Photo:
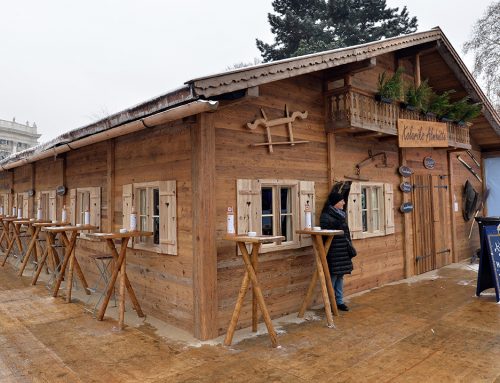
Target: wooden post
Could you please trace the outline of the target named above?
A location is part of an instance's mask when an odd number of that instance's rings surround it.
[[[456,225],[454,217],[455,212],[454,211],[454,206],[455,202],[454,195],[455,195],[454,188],[455,182],[453,169],[452,156],[452,152],[448,152],[447,161],[448,159],[448,168],[450,191],[449,195],[450,205],[450,218],[451,226],[450,224],[451,237],[452,262],[458,262],[458,255],[456,249],[456,243],[457,239],[456,232]]]
[[[329,181],[328,191],[330,191],[335,181],[335,175],[334,171],[335,159],[336,144],[335,137],[334,133],[327,133],[327,138],[328,172],[328,183]]]
[[[107,227],[108,232],[114,232],[115,219],[114,215],[115,211],[114,207],[115,179],[115,143],[114,139],[107,140],[107,193],[106,197],[107,211],[108,222]]]
[[[418,52],[415,56],[414,65],[414,71],[415,85],[416,87],[420,86],[421,82],[420,60],[420,55]]]
[[[203,113],[198,115],[197,123],[191,126],[192,157],[192,213],[193,269],[194,336],[202,340],[212,339],[218,335],[217,326],[217,310],[218,306],[217,291],[217,258],[216,233],[215,180],[216,176],[215,165],[215,135],[214,114]]]
[[[409,214],[403,214],[403,222],[404,244],[404,254],[405,276],[407,278],[415,274],[415,270],[413,242],[413,229],[411,215]],[[401,148],[399,152],[400,164],[402,166],[407,164],[406,156],[406,149]],[[410,202],[411,197],[411,193],[403,193],[403,202]]]

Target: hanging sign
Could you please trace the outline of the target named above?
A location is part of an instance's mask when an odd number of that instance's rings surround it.
[[[405,181],[400,184],[400,190],[405,193],[410,193],[413,189],[412,183]]]
[[[29,194],[27,195],[31,197],[35,195],[35,191],[34,189],[30,189],[26,192]]]
[[[62,196],[66,194],[66,187],[63,185],[61,185],[56,188],[56,194],[60,196]]]
[[[425,168],[430,170],[435,168],[435,160],[431,157],[425,157],[423,161],[423,164]]]
[[[413,170],[407,166],[400,166],[398,170],[400,175],[404,177],[409,177],[413,174]]]
[[[489,288],[494,288],[496,295],[496,301],[500,302],[500,236],[495,225],[485,225],[483,228],[481,250],[480,263],[478,273],[478,277],[476,295],[479,296],[481,292]]]
[[[447,124],[439,122],[401,119],[398,119],[398,139],[400,147],[448,147],[448,131]]]
[[[413,211],[413,204],[410,202],[404,202],[400,207],[400,211],[403,213],[409,213]]]

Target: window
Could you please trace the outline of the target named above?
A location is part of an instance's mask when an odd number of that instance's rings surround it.
[[[261,252],[273,251],[291,248],[295,248],[312,245],[311,237],[307,235],[297,235],[296,230],[305,226],[305,208],[307,204],[312,210],[314,215],[314,182],[310,181],[266,179],[268,180],[261,180],[238,179],[237,184],[237,209],[238,225],[237,230],[238,234],[244,234],[250,231],[255,231],[259,235],[282,235],[286,239],[280,244],[274,243],[261,246]]]
[[[353,239],[366,238],[376,236],[381,236],[394,233],[393,184],[383,183],[357,182],[352,182],[347,207],[349,228]]]
[[[134,243],[129,243],[130,247],[165,254],[177,255],[177,222],[176,193],[176,180],[162,181],[128,184],[123,186],[123,228],[130,228],[130,215],[134,210],[137,215],[137,228],[140,230],[153,232],[152,236],[137,238]]]
[[[96,231],[99,231],[101,227],[101,187],[89,187],[87,188],[78,188],[69,190],[69,216],[71,224],[84,224],[85,211],[89,210],[90,216],[90,224],[97,227]]]
[[[35,213],[35,217],[37,216],[38,208],[42,208],[42,220],[55,220],[57,219],[56,215],[57,211],[56,200],[56,191],[40,191],[36,193]]]

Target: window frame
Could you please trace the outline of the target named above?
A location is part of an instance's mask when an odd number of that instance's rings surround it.
[[[156,181],[127,184],[123,185],[122,193],[123,209],[123,227],[129,230],[130,224],[130,214],[133,208],[137,215],[137,219],[138,229],[140,229],[139,198],[139,191],[144,189],[149,190],[152,194],[146,196],[150,203],[147,221],[153,226],[154,222],[154,190],[158,188],[158,236],[159,244],[154,244],[152,239],[149,243],[142,242],[136,239],[129,241],[128,246],[132,248],[147,251],[168,255],[178,255],[177,212],[177,203],[176,180],[168,180],[166,181]]]
[[[352,239],[362,239],[389,235],[395,233],[394,220],[393,183],[361,181],[359,182],[352,182],[347,206],[348,223]],[[379,221],[380,225],[378,230],[373,230],[373,214],[374,208],[371,206],[372,200],[367,194],[366,203],[366,209],[363,208],[362,201],[363,190],[373,190],[375,189],[379,190],[378,201]],[[368,230],[364,232],[363,219],[363,211],[367,211],[367,224]]]

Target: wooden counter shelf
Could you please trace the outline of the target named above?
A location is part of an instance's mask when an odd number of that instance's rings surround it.
[[[304,229],[295,231],[297,234],[306,235],[311,235],[313,244],[314,253],[316,268],[312,276],[306,296],[297,316],[302,318],[311,300],[316,284],[319,279],[328,327],[335,327],[333,322],[332,311],[334,315],[338,316],[338,310],[336,305],[336,301],[326,257],[334,236],[344,234],[343,230],[315,230]],[[326,241],[323,243],[323,237],[326,237]]]
[[[249,283],[251,282],[253,294],[252,299],[252,331],[257,332],[257,305],[259,306],[270,337],[271,341],[273,347],[278,347],[277,335],[272,324],[271,318],[266,306],[259,282],[256,274],[258,263],[258,256],[260,247],[264,243],[280,242],[286,239],[284,236],[275,236],[263,235],[259,236],[237,235],[226,235],[223,239],[236,242],[242,256],[246,269],[226,336],[224,342],[226,346],[231,345],[234,333],[240,313],[245,295],[246,295]],[[245,244],[251,244],[251,255],[250,257]]]

